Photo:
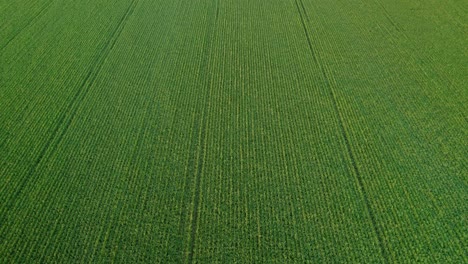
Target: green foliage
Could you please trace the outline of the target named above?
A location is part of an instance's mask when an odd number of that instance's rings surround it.
[[[303,0],[239,1],[126,0],[106,1],[0,0],[0,263],[193,263],[432,263],[467,263],[467,174],[468,144],[466,70],[467,61],[466,4],[462,1],[333,1]]]

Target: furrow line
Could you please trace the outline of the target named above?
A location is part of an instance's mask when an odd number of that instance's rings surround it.
[[[20,35],[20,33],[30,26],[33,25],[33,21],[34,22],[45,14],[54,1],[52,0],[50,0],[33,18],[32,17],[28,23],[18,30],[16,32],[0,49],[0,51],[4,51],[2,50],[7,47],[16,37]]]
[[[358,187],[363,199],[369,216],[373,227],[374,232],[378,241],[378,245],[382,256],[385,262],[389,263],[387,251],[384,245],[384,241],[381,232],[378,227],[376,217],[372,209],[368,194],[365,188],[361,173],[357,165],[356,159],[352,149],[348,135],[345,128],[343,118],[339,109],[337,100],[335,92],[330,82],[330,78],[324,68],[323,64],[320,62],[316,53],[312,46],[310,37],[305,24],[304,19],[297,2],[299,0],[295,0],[296,5],[302,24],[309,47],[312,56],[314,61],[320,69],[326,86],[327,86],[333,106],[335,112],[338,118],[338,123],[340,128],[340,132],[343,138],[346,147],[346,151],[348,155],[351,162],[352,170],[356,178],[358,183]]]
[[[303,11],[303,13],[308,23],[309,21],[310,23],[310,20],[307,12],[304,5],[303,0],[297,0],[299,1]]]
[[[309,34],[308,34],[304,19],[299,7],[298,0],[295,0],[295,4],[300,17],[301,23],[304,30],[304,33],[306,37],[308,44],[310,50],[314,61],[316,64],[320,66],[316,53],[311,42],[311,40]]]
[[[209,105],[209,101],[211,97],[211,91],[212,87],[211,82],[211,75],[208,74],[210,59],[210,51],[212,48],[215,30],[218,20],[219,4],[219,0],[215,0],[215,12],[214,21],[209,22],[206,34],[204,47],[203,59],[201,64],[201,68],[206,73],[200,77],[205,78],[205,82],[202,82],[206,92],[201,119],[200,121],[201,127],[199,133],[198,145],[199,143],[196,165],[197,169],[195,179],[193,207],[190,225],[190,237],[189,246],[188,263],[193,263],[195,251],[197,231],[198,231],[198,221],[200,214],[199,209],[201,197],[201,183],[204,166],[204,162],[206,155],[206,144],[207,134],[206,132],[208,120]]]
[[[409,204],[409,208],[411,208],[411,211],[417,221],[425,222],[425,220],[420,217],[420,212],[418,212],[416,204],[421,201],[417,197],[413,196],[404,189],[403,189]],[[399,34],[407,39],[409,37],[403,32],[390,32],[390,29],[384,28],[390,37],[389,40],[394,46],[399,51],[406,56],[415,60],[415,58],[413,54],[406,51],[399,46],[394,34]],[[424,140],[414,132],[414,129],[407,126],[404,129],[413,131],[412,136],[416,138],[420,143],[424,145]],[[412,65],[415,65],[415,67],[419,67],[426,78],[430,79],[430,76],[426,74],[424,68],[419,65],[415,64],[411,62]],[[435,204],[434,198],[431,199],[433,207],[437,209],[438,211],[442,210],[439,205]],[[392,82],[396,83],[403,82],[401,78],[398,77],[398,74],[393,74],[397,77],[394,81],[392,77]],[[460,240],[458,241],[463,241],[462,237],[456,232],[451,232]],[[424,87],[423,83],[416,78],[416,82],[422,86],[420,87]],[[430,235],[424,234],[426,240],[430,240]],[[463,246],[459,246],[460,250],[464,250],[466,256],[466,250]],[[356,13],[352,15],[355,19],[360,14]],[[379,57],[380,63],[385,64],[385,61],[382,61]],[[435,194],[429,191],[430,194],[434,197]],[[465,121],[466,121],[466,117],[462,114]],[[374,52],[379,52],[376,48]],[[407,95],[406,90],[403,94]],[[367,29],[361,29],[365,32]],[[432,81],[435,85],[436,84],[433,79]],[[412,122],[407,120],[407,122]],[[411,221],[410,219],[406,221]],[[432,57],[428,57],[429,59]],[[428,186],[428,190],[430,189]],[[451,230],[450,228],[447,230]],[[429,250],[433,250],[432,248]],[[422,90],[425,91],[425,89]],[[401,171],[398,172],[401,173]]]
[[[187,218],[188,216],[190,196],[191,170],[195,165],[194,159],[191,153],[195,153],[196,149],[196,145],[193,141],[198,133],[198,129],[194,112],[187,109],[180,109],[183,107],[175,107],[173,117],[169,126],[171,131],[177,126],[178,118],[185,111],[192,113],[192,115],[186,119],[191,122],[191,130],[190,141],[187,145],[187,150],[186,161],[184,169],[184,178],[182,188],[183,190],[181,199],[179,200],[180,208],[178,213],[179,217],[179,221],[178,234],[180,234],[180,240],[184,240],[180,248],[183,253],[182,259],[186,259],[186,238],[187,240],[186,231],[188,221]],[[180,77],[179,79],[179,83],[173,87],[178,87],[178,90],[174,91],[175,97],[178,98],[184,98],[181,105],[188,106],[187,99],[183,97],[184,91],[182,88]],[[180,11],[182,16],[187,17],[189,16],[188,10],[190,10],[195,3],[190,1],[191,5],[188,5]],[[181,41],[174,37],[174,42]],[[169,147],[167,143],[165,150],[168,151]],[[171,133],[171,141],[173,138],[174,133]],[[190,98],[191,93],[188,97]]]
[[[219,16],[219,12],[220,6],[219,8],[220,3],[219,5],[219,0],[217,0],[216,7],[216,14],[215,19],[216,23],[217,23]]]
[[[375,1],[380,7],[383,11],[384,14],[386,18],[389,22],[395,29],[397,31],[404,35],[406,38],[407,36],[401,28],[401,27],[397,25],[397,24],[392,18],[390,14],[386,8],[385,7],[383,3],[379,0],[375,0]]]
[[[390,40],[401,53],[408,57],[412,59],[410,63],[419,69],[422,75],[436,85],[441,85],[450,87],[450,88],[458,86],[454,83],[452,79],[447,76],[446,70],[433,66],[435,61],[434,57],[429,54],[423,57],[415,55],[415,53],[411,52],[407,52],[398,45],[397,38],[399,37],[398,35],[408,41],[411,41],[411,37],[392,19],[391,15],[380,0],[375,0],[376,4],[381,8],[384,15],[396,32],[396,35],[388,28],[384,26],[381,29],[387,31]],[[430,71],[434,74],[436,78],[433,78],[429,72],[422,67],[421,63],[414,63],[420,59],[426,59],[432,63],[427,64]],[[468,124],[468,118],[464,115],[463,111],[459,111],[459,113]],[[447,99],[441,99],[445,101]]]
[[[199,209],[201,189],[201,176],[203,171],[204,165],[204,160],[206,152],[206,148],[205,144],[206,140],[206,125],[207,123],[206,118],[207,112],[205,109],[201,121],[201,128],[199,132],[199,147],[196,167],[197,167],[196,175],[195,180],[195,185],[193,206],[191,222],[190,221],[191,228],[189,250],[188,263],[193,263],[194,254],[196,238],[198,218],[199,218]]]
[[[362,177],[357,165],[355,156],[352,150],[349,140],[349,136],[347,135],[343,120],[337,103],[336,96],[333,90],[330,85],[327,85],[330,91],[330,97],[332,98],[332,102],[339,121],[340,131],[345,142],[347,152],[350,159],[354,174],[358,182],[358,186],[361,194],[362,194],[365,204],[373,226],[374,231],[377,237],[381,253],[387,263],[389,262],[386,250],[384,245],[383,238],[382,234],[378,227],[376,218],[371,206],[366,189],[365,189]]]
[[[1,211],[2,212],[11,208],[21,192],[25,187],[31,178],[45,158],[48,151],[50,150],[49,156],[53,153],[61,142],[76,114],[79,107],[86,96],[100,71],[108,55],[115,45],[123,29],[128,18],[133,12],[138,0],[134,0],[127,9],[127,10],[109,39],[106,43],[98,58],[89,71],[82,83],[64,112],[60,117],[56,125],[36,159],[24,178],[8,200],[8,201]],[[62,131],[60,128],[63,127]]]

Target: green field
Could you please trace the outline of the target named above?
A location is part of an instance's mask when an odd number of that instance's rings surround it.
[[[78,0],[0,0],[0,263],[424,263],[468,263],[468,0],[358,0],[354,1],[334,0]]]

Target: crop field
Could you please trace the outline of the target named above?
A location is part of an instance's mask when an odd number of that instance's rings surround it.
[[[0,263],[468,263],[468,0],[191,0],[20,0],[14,1],[0,0]]]

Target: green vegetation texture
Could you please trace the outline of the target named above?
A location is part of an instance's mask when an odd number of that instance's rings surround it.
[[[468,2],[460,0],[354,0],[190,0],[62,0],[0,0],[0,263],[424,263],[468,263]]]

